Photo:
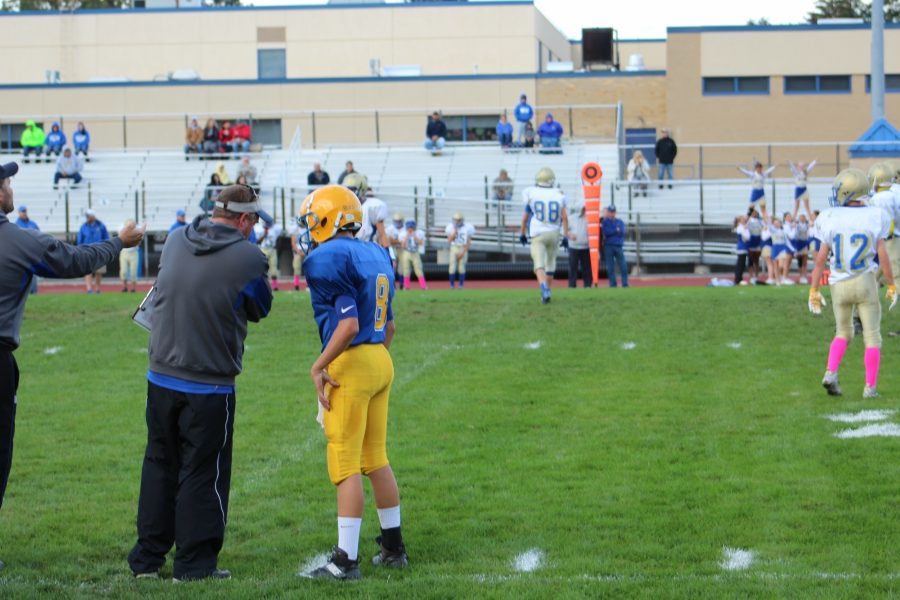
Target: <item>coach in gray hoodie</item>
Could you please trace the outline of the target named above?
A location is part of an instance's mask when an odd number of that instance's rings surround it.
[[[176,544],[173,572],[175,580],[231,577],[229,571],[217,568],[217,556],[223,544],[228,507],[235,400],[235,378],[240,372],[248,321],[258,322],[271,311],[272,293],[267,280],[268,263],[259,248],[245,242],[258,218],[269,218],[260,208],[255,192],[245,185],[231,185],[219,193],[211,218],[198,217],[189,225],[170,233],[163,248],[155,293],[149,298],[151,327],[146,415],[148,440],[144,459],[137,521],[138,539],[127,560],[136,578],[157,577],[169,550]]]
[[[74,247],[34,229],[22,229],[5,216],[14,210],[14,195],[10,179],[19,171],[16,163],[0,164],[0,256],[4,262],[0,273],[0,506],[3,500],[12,461],[19,370],[13,352],[18,348],[25,305],[34,275],[52,278],[71,278],[86,275],[113,261],[123,248],[136,246],[143,238],[143,230],[132,226],[119,231],[119,237],[98,243]]]

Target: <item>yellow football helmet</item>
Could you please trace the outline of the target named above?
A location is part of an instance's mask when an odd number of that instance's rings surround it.
[[[355,193],[358,199],[363,200],[366,196],[368,188],[367,179],[364,175],[355,172],[347,175],[343,180],[342,185],[348,188]]]
[[[894,180],[895,175],[893,167],[885,162],[877,163],[871,166],[868,171],[868,179],[871,189],[877,192],[889,189]]]
[[[340,231],[356,232],[361,227],[363,216],[360,201],[350,189],[341,185],[326,185],[311,192],[302,202],[300,211],[299,224],[306,229],[298,237],[298,246],[306,254],[311,248],[332,238]]]
[[[861,169],[850,168],[842,171],[837,175],[833,181],[830,203],[833,206],[846,206],[849,202],[863,200],[868,194],[870,189],[867,175]]]
[[[552,187],[555,183],[555,173],[548,167],[544,167],[539,170],[535,176],[535,185],[542,187]]]
[[[892,159],[885,161],[885,164],[889,165],[893,171],[894,175],[894,180],[896,183],[900,183],[900,159]]]
[[[452,217],[453,221],[457,223],[461,223],[464,221],[464,217],[463,213],[459,212],[456,212]]]

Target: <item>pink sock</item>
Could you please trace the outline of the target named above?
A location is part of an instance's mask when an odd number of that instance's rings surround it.
[[[426,281],[424,277],[418,277],[418,282],[420,289],[427,290],[427,285]]]
[[[274,290],[278,290],[278,279],[273,277],[271,280],[272,284],[272,289]]]
[[[411,281],[411,277],[409,276],[404,276],[404,289],[408,290],[409,288],[410,290]]]
[[[866,377],[866,385],[871,388],[875,388],[877,385],[877,381],[880,364],[880,348],[875,347],[865,348],[864,358]]]
[[[839,337],[835,337],[832,342],[830,348],[827,365],[827,370],[834,373],[837,373],[844,354],[849,344],[849,340]]]
[[[300,281],[300,279],[298,275],[294,275],[293,280],[293,284],[295,288],[298,287],[299,287]]]

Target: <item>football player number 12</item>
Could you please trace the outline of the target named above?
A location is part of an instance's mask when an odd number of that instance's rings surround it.
[[[389,293],[388,295],[389,277],[385,274],[379,274],[376,279],[376,294],[374,327],[375,331],[383,331],[387,320],[388,310],[388,303]]]
[[[560,214],[560,204],[556,201],[552,201],[546,202],[546,207],[544,201],[538,201],[533,202],[533,211],[535,216],[539,221],[547,223],[555,223],[559,220]]]
[[[851,272],[863,271],[867,266],[867,257],[870,241],[869,236],[862,234],[853,234],[850,238],[850,245],[855,251],[850,259],[849,268]],[[844,270],[844,252],[846,248],[843,234],[837,234],[833,240],[833,249],[835,260],[835,266],[837,270]]]

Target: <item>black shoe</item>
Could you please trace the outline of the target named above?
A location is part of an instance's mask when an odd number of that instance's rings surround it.
[[[321,578],[339,580],[357,580],[361,578],[359,567],[359,560],[349,560],[347,553],[338,547],[334,546],[329,560],[325,565],[304,573],[299,573],[300,576],[308,578]]]
[[[398,569],[408,567],[408,556],[405,551],[405,546],[401,543],[398,549],[394,550],[389,550],[382,545],[382,536],[377,536],[376,541],[381,551],[372,558],[372,565]]]
[[[227,570],[215,568],[212,572],[202,576],[183,576],[180,578],[173,578],[173,582],[177,583],[208,579],[231,579],[231,572]]]

